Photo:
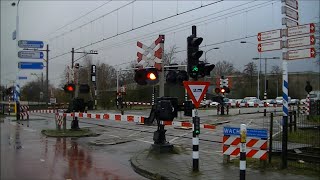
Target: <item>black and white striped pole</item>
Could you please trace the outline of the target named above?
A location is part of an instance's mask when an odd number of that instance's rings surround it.
[[[198,172],[199,170],[199,143],[200,125],[200,117],[198,117],[198,113],[197,109],[193,109],[192,111],[193,123],[193,139],[192,137],[193,151],[192,155],[193,161],[193,172]]]
[[[240,180],[245,180],[246,168],[246,132],[247,134],[246,126],[245,124],[241,124],[240,127],[240,144],[241,142],[240,147]]]

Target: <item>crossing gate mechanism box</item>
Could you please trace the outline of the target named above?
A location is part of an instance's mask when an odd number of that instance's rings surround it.
[[[267,160],[268,146],[267,141],[268,135],[268,131],[265,129],[247,129],[246,150],[246,157],[255,158],[262,160]],[[223,132],[224,132],[223,141],[223,154],[226,155],[236,156],[240,156],[240,128],[226,127],[224,127]]]

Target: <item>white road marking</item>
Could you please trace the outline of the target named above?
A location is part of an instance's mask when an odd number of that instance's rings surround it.
[[[110,136],[118,138],[120,138],[120,136],[112,135],[108,135]]]
[[[134,139],[137,141],[146,143],[151,144],[155,143],[153,142],[147,141],[140,139]]]
[[[176,137],[170,140],[169,143],[171,143],[177,139],[189,134],[190,132],[185,133],[179,136],[179,137]],[[192,131],[191,131],[192,132]]]
[[[140,131],[137,132],[132,134],[127,137],[129,137],[133,136],[142,132]]]

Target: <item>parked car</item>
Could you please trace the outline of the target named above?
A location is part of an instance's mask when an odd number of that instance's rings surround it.
[[[292,99],[289,101],[289,105],[298,105],[299,103],[299,99]]]
[[[235,99],[224,98],[224,100],[225,104],[226,104],[230,107],[235,107],[236,106],[236,102]]]
[[[310,100],[313,101],[320,100],[320,91],[311,91],[310,94]]]
[[[251,99],[247,101],[248,106],[251,107],[257,107],[255,106],[263,107],[264,106],[263,102],[259,99]]]
[[[283,97],[278,97],[277,96],[276,101],[278,105],[282,105],[283,103]],[[291,97],[288,97],[288,102],[292,101],[291,100]]]
[[[219,105],[219,103],[217,102],[212,102],[211,101],[210,106],[215,107]]]
[[[257,99],[257,97],[245,97],[244,100],[246,100]]]
[[[242,101],[241,99],[240,106],[241,107],[247,107],[248,106],[248,102],[247,104],[248,100],[243,99]]]

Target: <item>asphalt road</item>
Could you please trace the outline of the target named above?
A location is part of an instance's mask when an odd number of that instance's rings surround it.
[[[140,151],[150,147],[153,142],[153,133],[157,127],[155,126],[147,126],[129,122],[109,121],[90,119],[80,119],[80,128],[86,127],[90,127],[102,135],[95,137],[73,138],[47,138],[41,134],[41,129],[55,128],[54,114],[32,114],[29,122],[17,123],[8,118],[1,125],[1,179],[145,179],[133,171],[130,165],[129,160],[132,155]],[[240,124],[245,123],[251,128],[265,128],[269,117],[264,117],[262,113],[230,116],[215,116],[213,111],[207,110],[199,111],[201,118],[201,123],[221,123],[215,130],[205,129],[201,129],[200,140],[200,148],[201,156],[222,156],[222,146],[223,126],[240,127]],[[191,150],[192,148],[192,129],[177,129],[176,127],[166,126],[167,132],[166,140],[173,144]],[[148,111],[133,112],[124,112],[131,114],[148,114]],[[175,120],[191,120],[191,117],[180,117]],[[71,118],[68,117],[67,126],[70,127]]]

